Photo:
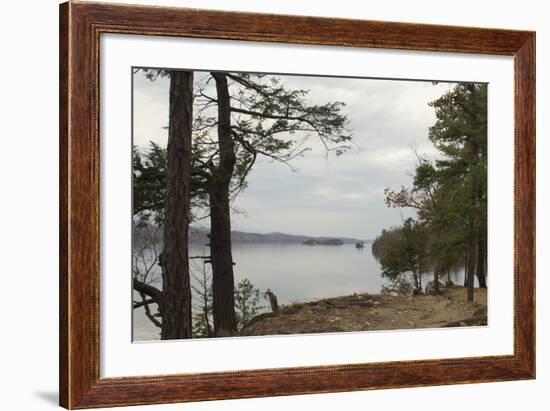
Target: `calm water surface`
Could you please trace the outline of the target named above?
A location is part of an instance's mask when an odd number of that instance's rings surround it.
[[[345,244],[341,246],[310,246],[299,244],[270,244],[237,244],[233,246],[234,271],[236,283],[245,278],[249,279],[255,287],[263,292],[269,288],[276,294],[279,304],[311,301],[317,299],[361,293],[379,293],[382,286],[388,282],[381,277],[380,265],[372,255],[370,245],[366,244],[363,249],[357,249],[354,244]],[[134,340],[152,340],[159,339],[159,330],[146,318],[142,309],[134,310]],[[207,250],[199,246],[190,245],[190,256],[207,254]],[[451,277],[455,283],[461,284],[463,280],[463,272],[457,272]],[[425,278],[423,285],[432,278]],[[268,307],[268,301],[263,302]]]

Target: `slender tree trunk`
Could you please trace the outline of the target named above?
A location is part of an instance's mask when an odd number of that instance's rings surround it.
[[[213,305],[214,331],[216,336],[229,336],[237,334],[237,323],[235,314],[233,261],[232,256],[229,188],[236,161],[233,139],[231,133],[231,114],[230,99],[226,74],[221,73],[211,73],[216,83],[218,106],[218,140],[220,157],[219,164],[213,171],[209,187],[209,196],[211,231],[210,243],[213,285]]]
[[[419,284],[418,275],[416,271],[412,271],[413,280],[414,286],[414,294],[417,295],[419,294],[420,285]]]
[[[209,338],[213,336],[212,328],[210,322],[211,309],[210,304],[209,293],[208,280],[206,272],[206,264],[203,260],[202,268],[201,289],[201,295],[203,303],[202,309],[205,323],[206,330],[206,334]]]
[[[476,260],[475,256],[476,250],[476,244],[475,240],[470,242],[468,264],[466,274],[467,299],[468,302],[474,302],[474,280],[476,264]]]
[[[190,219],[191,152],[192,125],[193,119],[193,72],[174,71],[170,73],[169,122],[167,153],[165,217],[164,226],[163,249],[161,256],[161,263],[163,280],[162,301],[162,317],[161,340],[192,338],[191,290],[190,284],[188,254],[188,230]]]
[[[478,264],[479,258],[483,259],[483,256],[479,256],[479,250],[478,246],[480,237],[479,234],[479,228],[481,223],[478,217],[480,204],[480,190],[481,186],[477,175],[474,171],[471,176],[471,201],[474,211],[471,212],[470,219],[468,226],[469,241],[468,262],[468,270],[466,279],[467,287],[467,302],[473,302],[474,298],[474,277],[479,269]],[[469,141],[465,147],[471,154],[472,158],[478,158],[478,145],[473,141]]]
[[[234,278],[231,245],[231,228],[229,214],[229,200],[227,195],[224,190],[214,187],[209,193],[210,201],[211,236],[210,243],[211,252],[213,295],[213,306],[214,328],[216,336],[228,336],[235,335],[237,331],[237,327],[234,303]]]
[[[480,289],[481,288],[487,288],[486,277],[486,255],[483,238],[479,238],[477,250],[478,254],[476,270],[476,275],[478,279]]]
[[[434,269],[434,294],[440,294],[439,279],[439,277],[440,265],[438,264],[437,263]]]
[[[466,251],[464,261],[464,269],[465,271],[463,287],[467,287],[468,283],[468,274],[469,260],[470,260],[469,256],[468,251]]]

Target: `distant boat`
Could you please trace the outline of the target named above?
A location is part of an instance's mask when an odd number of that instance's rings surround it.
[[[355,246],[357,249],[361,249],[364,248],[364,242],[362,241],[358,242],[355,245]]]

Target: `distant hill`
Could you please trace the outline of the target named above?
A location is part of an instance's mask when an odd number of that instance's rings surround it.
[[[339,240],[346,244],[354,244],[361,241],[367,244],[372,243],[373,240],[364,240],[352,238],[340,237],[317,237],[301,235],[294,235],[277,232],[264,234],[256,233],[251,233],[239,231],[232,231],[232,242],[235,243],[294,243],[301,244],[305,242],[317,242],[321,243],[333,240]],[[190,227],[189,232],[189,243],[195,243],[204,244],[208,243],[208,236],[209,230],[201,227]]]

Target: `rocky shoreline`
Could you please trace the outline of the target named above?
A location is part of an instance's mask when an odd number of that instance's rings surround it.
[[[271,335],[384,330],[476,326],[487,326],[487,289],[475,289],[474,303],[466,302],[466,289],[462,287],[454,287],[444,291],[441,295],[404,296],[381,294],[359,294],[325,299],[304,303],[297,303],[282,307],[277,312],[265,313],[256,317],[242,330],[241,335],[249,336],[256,335]]]

